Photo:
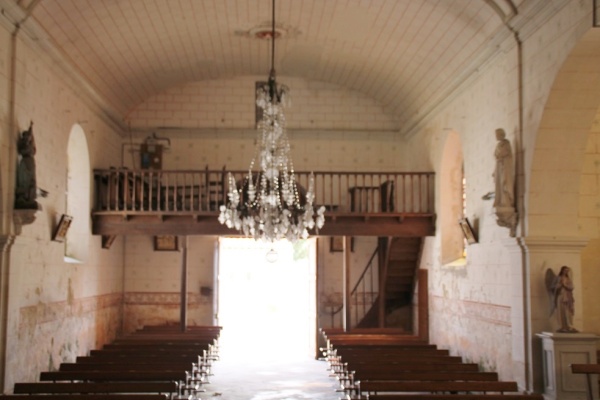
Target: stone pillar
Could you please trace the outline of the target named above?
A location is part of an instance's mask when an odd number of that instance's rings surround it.
[[[598,337],[594,334],[578,333],[558,333],[544,332],[537,335],[541,340],[544,380],[544,400],[588,400],[587,388],[588,384],[586,374],[572,374],[570,364],[587,364],[596,363],[596,349]],[[593,399],[598,400],[598,378],[592,378],[592,385]]]
[[[503,244],[510,256],[511,274],[511,300],[512,352],[512,369],[514,373],[513,379],[518,383],[520,390],[529,392],[533,391],[533,383],[531,363],[532,356],[531,341],[531,321],[530,282],[530,276],[529,265],[526,258],[526,250],[520,238],[515,239],[504,239]]]
[[[0,393],[5,393],[6,361],[7,338],[8,332],[8,308],[9,290],[10,250],[14,242],[15,236],[13,235],[0,235]]]

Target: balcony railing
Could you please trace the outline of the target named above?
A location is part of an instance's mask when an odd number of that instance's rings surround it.
[[[219,206],[227,202],[227,174],[231,173],[239,186],[243,184],[248,171],[204,170],[135,170],[114,168],[105,170],[95,170],[95,213],[114,212],[121,212],[129,214],[144,213],[167,213],[171,214],[188,213],[197,214],[218,212]],[[430,215],[434,213],[434,174],[430,172],[314,172],[315,184],[315,204],[325,206],[330,214],[358,213],[363,214],[425,214]],[[296,172],[297,181],[301,187],[307,188],[310,172]]]

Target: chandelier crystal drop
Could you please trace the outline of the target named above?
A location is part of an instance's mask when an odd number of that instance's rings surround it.
[[[315,212],[314,205],[314,175],[310,174],[307,190],[298,186],[290,153],[291,148],[287,134],[285,116],[283,110],[289,97],[289,90],[287,86],[277,84],[275,76],[274,62],[275,42],[275,0],[273,0],[272,16],[271,55],[271,68],[268,81],[257,89],[256,103],[262,110],[262,118],[258,124],[255,156],[251,162],[248,173],[243,183],[239,186],[231,174],[228,175],[228,203],[220,206],[219,222],[242,233],[246,236],[271,242],[282,239],[294,242],[300,239],[306,239],[309,235],[309,230],[322,228],[325,221],[324,215],[325,207],[321,206]],[[256,164],[258,171],[253,173]]]

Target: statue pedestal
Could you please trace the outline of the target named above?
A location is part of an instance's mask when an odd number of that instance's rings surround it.
[[[586,374],[572,374],[570,364],[584,364],[597,363],[597,346],[598,336],[593,334],[579,333],[560,333],[545,332],[535,335],[542,339],[542,346],[544,373],[544,400],[588,400]],[[592,378],[592,399],[599,400],[598,387],[598,379]]]
[[[513,207],[494,207],[494,211],[496,215],[498,225],[504,227],[510,228],[510,236],[515,238],[516,232],[516,228],[518,220],[518,215]]]
[[[15,226],[16,235],[20,235],[22,230],[22,226],[31,224],[35,221],[37,212],[43,209],[40,203],[35,202],[35,208],[25,208],[21,209],[15,208],[13,211],[13,219]]]

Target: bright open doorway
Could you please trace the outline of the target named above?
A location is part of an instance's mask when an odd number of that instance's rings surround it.
[[[316,239],[310,239],[292,244],[285,240],[273,243],[265,243],[251,239],[221,238],[219,244],[218,322],[223,328],[220,340],[220,357],[229,360],[248,360],[258,357],[275,361],[281,358],[314,358],[316,342]],[[267,255],[273,249],[276,253],[275,260],[269,260]]]

